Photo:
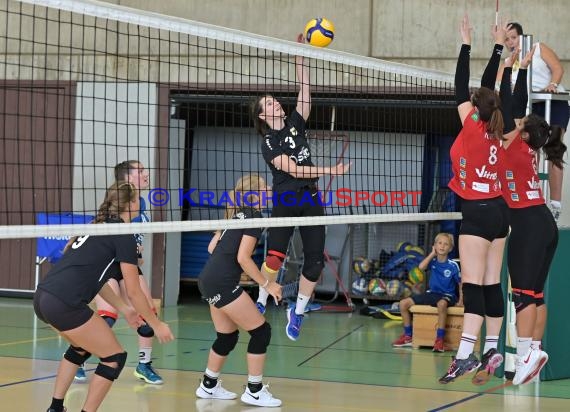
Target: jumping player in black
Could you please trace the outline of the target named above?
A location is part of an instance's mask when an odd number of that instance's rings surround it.
[[[163,343],[172,340],[173,336],[167,324],[160,322],[149,308],[145,297],[139,286],[137,263],[137,246],[133,235],[120,235],[82,236],[72,239],[70,248],[38,285],[34,298],[34,309],[37,317],[50,325],[71,344],[65,353],[58,370],[52,402],[48,412],[64,412],[63,400],[78,368],[92,353],[101,359],[90,384],[83,410],[87,412],[96,411],[113,383],[118,377],[125,364],[127,354],[119,343],[106,322],[89,308],[88,304],[99,293],[124,314],[131,327],[139,327],[142,323],[138,317],[139,313],[154,330],[159,341]],[[106,196],[98,211],[95,223],[130,222],[139,212],[139,201],[137,189],[129,183],[117,182],[107,190]],[[136,310],[129,306],[105,284],[118,265],[123,274],[129,298]]]
[[[261,228],[252,229],[235,229],[216,232],[208,248],[211,255],[200,275],[198,285],[204,299],[208,302],[217,337],[211,348],[202,382],[196,391],[196,396],[203,399],[235,399],[237,394],[224,389],[218,377],[228,355],[236,346],[239,334],[238,326],[249,332],[250,338],[247,351],[248,383],[240,399],[245,403],[258,406],[276,407],[281,405],[281,400],[274,398],[262,381],[266,353],[271,337],[271,328],[250,297],[239,284],[242,271],[246,273],[277,301],[281,299],[281,286],[275,282],[266,279],[252,259],[252,255],[261,234]],[[234,200],[243,196],[235,196],[236,192],[249,193],[245,205],[260,204],[259,192],[268,190],[265,181],[257,175],[247,175],[239,179],[232,195]],[[225,218],[234,219],[262,218],[259,208],[228,205]]]
[[[272,173],[274,198],[279,200],[273,204],[272,217],[324,216],[324,209],[322,203],[318,198],[317,183],[319,177],[325,175],[343,175],[349,170],[350,164],[338,164],[332,167],[318,167],[313,164],[307,138],[306,122],[311,111],[311,99],[308,67],[304,66],[302,56],[296,56],[297,79],[300,85],[296,108],[290,116],[286,116],[279,102],[271,95],[263,95],[255,101],[252,107],[252,117],[257,131],[263,137],[262,146],[262,154]],[[300,228],[304,254],[304,262],[296,305],[287,310],[288,323],[286,329],[287,336],[292,340],[298,339],[305,309],[313,292],[324,265],[325,226],[305,226]],[[262,271],[268,279],[276,279],[277,274],[283,263],[294,227],[277,227],[269,229],[267,258],[262,267]],[[258,305],[260,312],[264,314],[268,294],[260,287]],[[301,33],[296,40],[302,44],[305,40]],[[281,200],[289,198],[287,202]]]

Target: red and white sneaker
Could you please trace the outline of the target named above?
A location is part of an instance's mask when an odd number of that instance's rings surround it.
[[[533,380],[533,378],[539,374],[541,370],[548,360],[548,354],[540,349],[534,349],[530,348],[527,354],[517,359],[516,366],[515,375],[513,379],[513,385],[519,385],[528,383]]]
[[[435,342],[434,343],[432,351],[435,352],[445,352],[444,344],[444,340],[441,338],[437,338]]]
[[[411,347],[412,345],[412,336],[406,335],[407,334],[402,334],[399,338],[392,343],[393,348],[394,347]]]

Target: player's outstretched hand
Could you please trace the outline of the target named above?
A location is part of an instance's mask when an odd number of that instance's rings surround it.
[[[330,174],[334,176],[342,175],[347,173],[349,170],[352,164],[352,162],[348,163],[339,163],[335,166],[330,169]]]
[[[467,14],[465,14],[461,22],[460,27],[460,32],[462,39],[462,43],[467,45],[471,45],[471,34],[472,28],[470,25],[469,19]]]
[[[125,318],[125,319],[131,328],[136,330],[139,326],[141,326],[145,323],[140,317],[136,311],[135,309],[130,306],[126,306],[122,313]]]
[[[155,336],[159,341],[161,343],[166,343],[171,341],[175,338],[174,337],[169,327],[169,325],[163,322],[158,322],[160,323],[156,326],[158,327],[153,327],[155,335]]]

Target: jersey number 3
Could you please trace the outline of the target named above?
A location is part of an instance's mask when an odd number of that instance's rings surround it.
[[[86,236],[82,236],[78,237],[72,245],[72,249],[77,249],[88,239],[89,235],[84,235]]]

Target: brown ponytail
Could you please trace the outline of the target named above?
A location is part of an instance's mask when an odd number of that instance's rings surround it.
[[[533,150],[537,151],[542,148],[545,154],[547,160],[552,162],[558,168],[563,169],[564,162],[563,157],[568,147],[562,142],[563,130],[560,126],[550,126],[546,120],[537,114],[531,113],[523,119],[523,131],[528,133],[527,143]]]
[[[504,120],[500,108],[501,104],[499,95],[495,91],[482,86],[474,92],[472,98],[472,103],[478,110],[481,120],[487,124],[487,132],[490,136],[500,140],[504,139],[503,138]]]

